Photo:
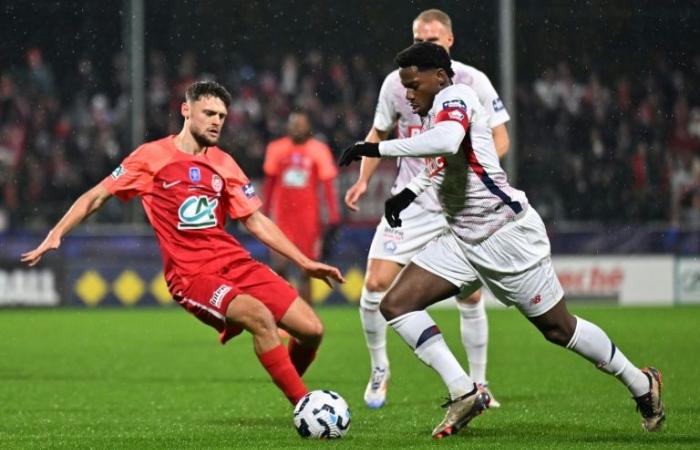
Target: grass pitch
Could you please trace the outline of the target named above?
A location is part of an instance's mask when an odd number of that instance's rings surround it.
[[[388,404],[380,410],[367,410],[361,400],[370,367],[356,308],[319,309],[328,331],[321,352],[304,379],[310,388],[330,388],[344,395],[352,409],[352,426],[346,438],[331,442],[305,441],[298,437],[292,425],[291,407],[270,381],[253,354],[250,338],[244,334],[224,346],[218,344],[215,332],[177,308],[168,309],[100,310],[0,310],[0,448],[429,448],[683,448],[700,447],[700,358],[700,308],[650,309],[621,309],[609,307],[579,307],[572,310],[602,326],[631,360],[640,365],[655,365],[663,370],[667,411],[666,429],[656,434],[645,433],[627,391],[614,379],[572,353],[549,344],[514,310],[489,310],[491,333],[488,374],[492,390],[504,407],[486,412],[459,434],[435,443],[429,434],[444,412],[439,406],[446,393],[437,375],[421,364],[390,329],[388,342],[393,371]],[[459,342],[458,312],[441,310],[432,312],[455,354],[466,364],[466,358]]]

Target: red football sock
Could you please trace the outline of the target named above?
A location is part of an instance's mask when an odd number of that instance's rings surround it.
[[[315,358],[317,352],[317,348],[310,348],[302,346],[298,340],[290,337],[288,345],[288,350],[291,361],[300,376],[302,376]]]
[[[278,386],[294,406],[308,391],[291,361],[288,352],[282,344],[262,354],[258,355],[260,362],[273,379],[274,383]]]

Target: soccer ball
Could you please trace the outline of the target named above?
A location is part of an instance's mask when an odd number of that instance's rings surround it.
[[[350,427],[351,415],[347,402],[337,393],[329,390],[316,390],[310,392],[300,399],[294,409],[293,421],[297,431],[303,438],[326,439],[333,439],[343,437]]]

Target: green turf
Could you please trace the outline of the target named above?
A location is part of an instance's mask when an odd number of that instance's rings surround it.
[[[248,336],[241,336],[225,346],[219,346],[214,332],[180,310],[0,310],[0,448],[205,448],[222,447],[255,448],[390,448],[405,447],[486,448],[599,448],[700,447],[700,363],[698,359],[700,314],[699,308],[653,309],[626,309],[594,307],[573,310],[604,327],[623,351],[639,365],[655,364],[664,371],[667,428],[655,435],[643,432],[628,393],[614,378],[601,373],[575,355],[546,343],[516,311],[490,310],[491,339],[489,373],[492,389],[504,407],[486,412],[458,435],[435,443],[429,433],[442,416],[440,404],[445,392],[437,375],[417,361],[407,347],[390,331],[389,344],[393,375],[387,407],[373,411],[363,408],[362,395],[368,374],[368,362],[356,308],[320,309],[328,332],[321,353],[305,378],[310,388],[330,388],[339,391],[351,405],[353,422],[347,438],[333,442],[314,442],[301,440],[293,430],[290,407],[259,366]],[[456,311],[436,311],[435,316],[457,357],[466,360],[460,345]]]

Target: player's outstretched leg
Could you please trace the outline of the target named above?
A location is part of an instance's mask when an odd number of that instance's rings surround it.
[[[563,298],[551,309],[542,315],[528,318],[543,334],[549,341],[572,350],[595,364],[597,368],[618,378],[627,388],[631,393],[643,418],[642,427],[649,431],[656,431],[660,429],[665,419],[664,406],[661,400],[661,374],[656,368],[640,369],[633,365],[626,357],[614,344],[603,330],[594,324],[569,313]]]
[[[297,297],[288,309],[280,321],[279,325],[291,335],[288,346],[288,352],[292,363],[300,376],[303,375],[315,358],[318,349],[321,343],[324,332],[322,322],[307,302],[300,297]]]
[[[392,261],[369,258],[366,277],[360,300],[360,316],[367,347],[370,355],[371,369],[370,377],[365,389],[364,396],[365,405],[373,409],[380,408],[385,404],[390,376],[390,369],[386,346],[386,336],[387,324],[379,309],[380,304],[387,290],[401,269],[398,263]]]
[[[282,344],[277,332],[277,327],[273,315],[263,303],[250,295],[240,294],[231,301],[226,312],[227,321],[232,325],[239,326],[253,334],[253,343],[255,352],[259,360],[274,382],[294,406],[308,391],[294,366],[286,349]]]
[[[449,349],[438,327],[429,315],[424,309],[432,304],[456,294],[456,287],[447,281],[412,263],[406,267],[382,301],[380,309],[389,324],[414,351],[418,358],[437,372],[448,389],[450,399],[444,406],[448,407],[445,417],[433,431],[433,437],[440,438],[454,434],[467,425],[469,421],[478,415],[487,407],[488,395],[479,390],[474,382],[464,370]]]
[[[501,406],[490,391],[486,377],[488,338],[488,322],[484,304],[481,298],[481,290],[469,294],[462,292],[457,297],[458,307],[460,314],[460,326],[462,341],[469,363],[469,373],[480,389],[489,395],[489,408],[497,408]]]

